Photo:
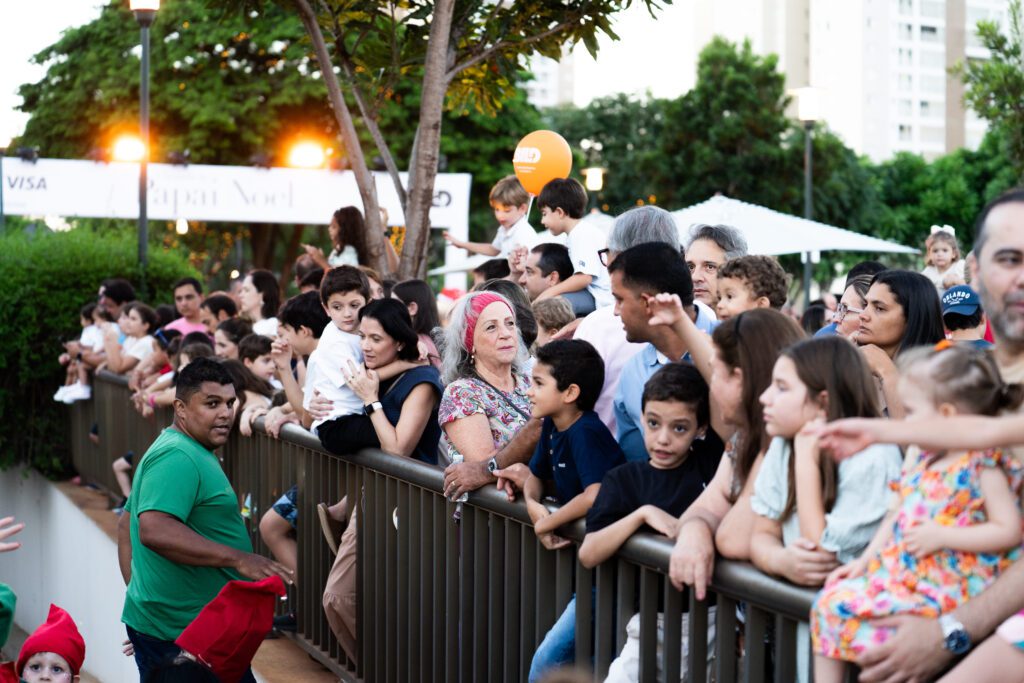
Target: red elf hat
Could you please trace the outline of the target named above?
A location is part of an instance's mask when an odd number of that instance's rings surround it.
[[[272,576],[257,582],[229,581],[219,593],[197,616],[175,641],[177,645],[211,668],[223,683],[237,683],[246,672],[261,643],[272,627],[276,597],[285,595],[284,583],[279,576]]]
[[[51,604],[47,620],[34,631],[25,642],[17,659],[16,668],[17,673],[21,674],[26,663],[33,655],[43,652],[53,652],[64,658],[70,668],[73,675],[78,675],[85,657],[85,643],[74,621],[66,611],[55,605]]]

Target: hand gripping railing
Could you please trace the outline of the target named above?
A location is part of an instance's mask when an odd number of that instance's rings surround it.
[[[270,554],[258,536],[259,519],[292,484],[299,485],[298,578],[283,609],[297,613],[296,642],[343,679],[374,681],[526,681],[533,653],[574,593],[578,596],[575,628],[577,661],[602,681],[626,640],[626,624],[639,612],[639,681],[796,681],[798,622],[806,622],[813,593],[766,576],[747,564],[718,560],[712,582],[715,606],[673,588],[666,577],[672,544],[662,537],[639,532],[612,558],[591,571],[576,563],[574,547],[549,552],[538,543],[523,505],[488,486],[469,495],[460,524],[452,520],[454,506],[442,497],[443,471],[420,462],[369,450],[343,458],[325,452],[312,434],[287,424],[278,440],[267,436],[259,419],[252,438],[234,434],[221,452],[222,463],[236,491],[257,552]],[[109,465],[126,450],[134,450],[137,460],[173,415],[166,408],[147,420],[131,408],[125,378],[99,372],[92,401],[76,403],[71,412],[74,463],[84,478],[112,492],[118,490]],[[322,591],[333,561],[317,522],[316,503],[337,501],[343,496],[358,503],[358,664],[347,659],[330,630],[321,606]],[[583,539],[581,522],[559,532],[575,541]],[[99,427],[99,446],[87,437],[93,423]],[[709,639],[709,620],[713,621],[715,637]]]

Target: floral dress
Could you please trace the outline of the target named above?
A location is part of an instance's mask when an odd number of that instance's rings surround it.
[[[976,553],[943,549],[919,559],[906,549],[905,531],[930,518],[945,526],[971,526],[985,521],[980,481],[981,468],[1001,468],[1007,475],[1012,492],[1019,496],[1024,470],[1017,461],[996,451],[971,451],[944,469],[928,468],[932,455],[924,452],[903,476],[898,486],[900,505],[889,544],[869,561],[865,574],[827,585],[817,597],[810,614],[814,652],[833,659],[853,660],[861,653],[886,641],[892,630],[871,625],[870,619],[900,614],[915,614],[934,617],[951,611],[982,591],[1021,554],[1020,546],[1001,553]]]
[[[455,380],[446,387],[439,406],[438,421],[442,428],[450,422],[481,413],[487,417],[495,450],[500,449],[517,433],[528,420],[531,412],[530,402],[526,395],[530,382],[527,376],[514,374],[515,386],[512,392],[503,392],[476,378],[471,377]],[[440,441],[450,462],[457,451],[443,430]]]

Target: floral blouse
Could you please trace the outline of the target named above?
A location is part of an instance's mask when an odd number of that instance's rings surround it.
[[[442,427],[451,422],[477,414],[482,414],[487,417],[495,449],[499,449],[509,442],[528,420],[531,411],[526,392],[531,384],[528,377],[514,374],[515,387],[511,393],[500,392],[479,379],[471,377],[463,378],[454,381],[446,387],[439,408],[438,422]],[[442,429],[441,442],[450,461],[458,452]]]

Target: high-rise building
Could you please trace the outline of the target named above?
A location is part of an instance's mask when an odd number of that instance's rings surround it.
[[[574,73],[573,54],[569,49],[565,49],[559,61],[545,57],[537,56],[532,59],[529,68],[535,78],[525,84],[527,99],[535,106],[540,109],[572,103],[574,94]]]
[[[852,148],[879,161],[901,151],[917,152],[931,159],[964,146],[975,147],[984,135],[985,124],[964,107],[962,81],[949,70],[964,59],[984,59],[988,55],[978,40],[975,27],[981,19],[1004,20],[1008,2],[1002,0],[810,0],[810,85],[825,89],[825,120]]]
[[[919,152],[930,159],[962,147],[977,147],[987,126],[963,105],[963,82],[948,70],[965,59],[986,59],[987,51],[981,46],[975,28],[979,20],[1005,21],[1009,0],[695,0],[693,13],[694,63],[700,48],[718,34],[738,43],[748,39],[757,54],[778,54],[780,71],[786,75],[786,87],[793,89],[809,85],[823,89],[824,122],[853,149],[879,161],[901,151]]]

